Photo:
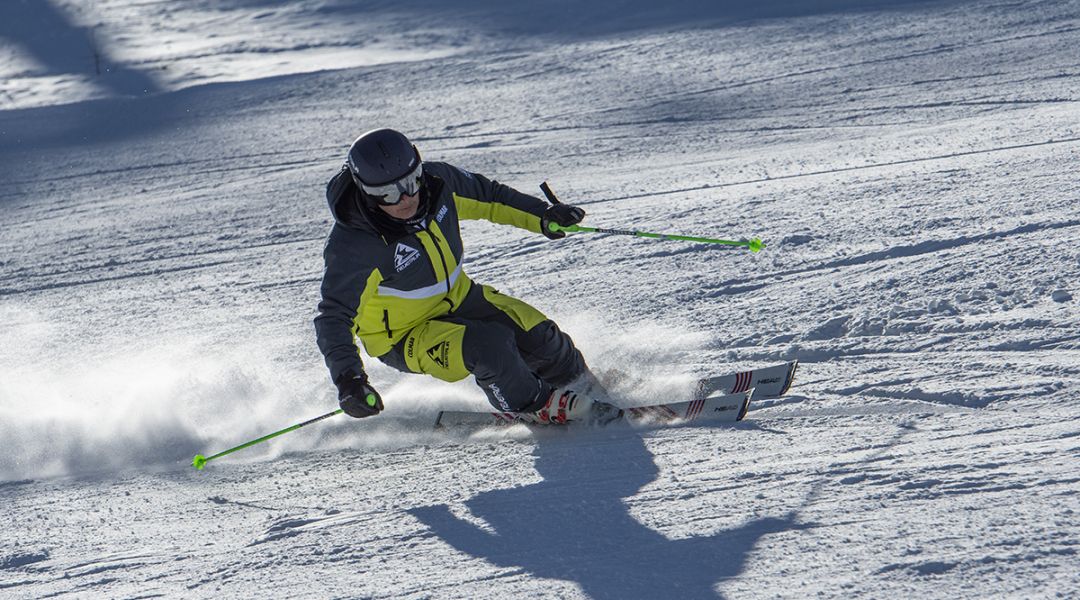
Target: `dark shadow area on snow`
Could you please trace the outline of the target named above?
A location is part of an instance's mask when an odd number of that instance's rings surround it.
[[[5,0],[0,3],[0,38],[5,38],[27,53],[39,65],[32,72],[37,75],[77,74],[91,76],[96,84],[117,95],[128,96],[159,92],[159,85],[145,73],[116,61],[112,56],[105,40],[91,28],[77,26],[67,15],[47,0]]]
[[[455,24],[472,29],[489,30],[492,34],[537,35],[576,38],[682,25],[711,26],[755,19],[797,17],[842,12],[897,9],[920,5],[950,3],[958,0],[670,0],[663,2],[648,0],[597,0],[590,2],[575,0],[548,0],[542,3],[531,0],[459,0],[449,3],[438,0],[378,0],[360,3],[349,0],[336,0],[322,5],[318,10],[329,14],[390,15],[404,17],[410,22]],[[286,6],[291,0],[235,0],[229,5],[250,8]]]
[[[624,502],[657,478],[659,471],[639,432],[620,432],[585,445],[553,435],[541,435],[535,448],[536,468],[544,481],[531,485],[482,493],[466,502],[470,512],[492,526],[493,534],[453,515],[445,504],[409,510],[450,546],[502,568],[523,569],[533,576],[570,581],[579,585],[593,599],[660,598],[718,598],[713,586],[744,571],[750,552],[764,535],[805,527],[796,522],[797,514],[749,520],[742,526],[710,535],[673,540],[635,520]],[[731,512],[740,512],[740,506],[731,506]]]
[[[58,106],[0,111],[0,179],[9,183],[0,200],[22,197],[21,182],[40,178],[41,156],[51,149],[88,148],[111,142],[158,138],[205,118],[226,116],[235,106],[264,102],[271,105],[289,89],[306,89],[319,83],[318,74],[283,75],[264,79],[197,86],[161,94],[151,78],[138,70],[114,63],[90,29],[78,26],[50,3],[43,0],[0,1],[0,35],[22,47],[49,73],[95,73],[95,51],[108,70],[95,80],[113,92],[113,97]],[[383,0],[361,3],[333,0],[315,9],[329,18],[373,20],[385,24],[388,33],[423,21],[449,28],[464,27],[508,38],[508,47],[523,37],[549,37],[565,42],[644,29],[683,26],[699,28],[758,18],[792,17],[849,11],[906,10],[930,4],[956,3],[963,0],[912,0],[904,3],[891,0],[824,0],[805,2],[790,0],[731,0],[719,2],[676,0],[659,5],[641,0],[606,0],[580,5],[574,0],[556,0],[540,4],[524,1],[463,0],[450,5],[434,0]],[[193,0],[185,4],[193,10],[227,10],[232,7],[273,9],[291,4],[285,0],[236,0],[218,3]],[[648,119],[668,119],[674,110],[688,111],[687,107],[658,106],[651,108]],[[694,98],[704,106],[691,114],[711,114],[711,106],[720,100]],[[365,69],[355,69],[359,81]]]
[[[135,142],[143,139],[160,138],[166,152],[157,157],[148,157],[151,161],[166,164],[184,160],[175,154],[179,149],[170,146],[164,135],[206,115],[216,94],[204,87],[138,98],[110,98],[56,106],[0,111],[0,178],[6,185],[0,192],[0,203],[24,197],[23,186],[28,182],[58,176],[69,178],[73,174],[104,173],[115,167],[121,173],[131,165],[112,164],[108,156],[100,153],[100,146],[113,142]],[[57,156],[65,156],[64,160],[50,165],[46,157],[55,161]],[[84,168],[75,168],[74,164],[86,164]]]
[[[76,25],[71,18],[47,0],[1,0],[0,5],[0,38],[13,45],[35,64],[27,75],[76,75],[88,77],[113,98],[40,109],[0,111],[0,179],[8,184],[3,197],[16,197],[20,195],[19,181],[26,176],[23,160],[25,156],[54,144],[69,146],[92,145],[103,140],[122,138],[161,126],[173,114],[172,102],[153,99],[162,89],[149,75],[116,61],[107,45],[108,41],[89,28]],[[139,104],[136,99],[149,97],[151,104]],[[152,106],[151,114],[139,118],[148,106]]]
[[[637,521],[623,503],[657,478],[659,470],[640,432],[613,432],[600,439],[590,434],[589,445],[542,432],[535,447],[536,468],[544,481],[524,487],[496,490],[479,494],[465,503],[471,514],[485,521],[494,531],[489,531],[453,515],[446,504],[419,508],[408,511],[444,541],[457,550],[506,569],[522,569],[533,576],[574,582],[593,599],[662,598],[723,598],[713,587],[745,571],[750,553],[765,535],[809,529],[819,526],[801,518],[801,512],[814,503],[831,480],[824,477],[814,484],[799,504],[784,515],[747,520],[743,525],[709,535],[672,540]],[[914,428],[901,424],[896,434],[855,465],[872,462],[898,444]],[[746,497],[728,508],[734,514],[753,503],[753,489],[745,490]],[[723,435],[730,427],[716,427],[715,435]],[[737,429],[754,429],[749,422],[742,422]]]

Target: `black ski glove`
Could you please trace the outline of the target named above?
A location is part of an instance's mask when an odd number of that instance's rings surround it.
[[[565,237],[565,232],[559,231],[555,232],[548,230],[549,223],[553,222],[561,226],[566,227],[580,223],[586,214],[583,209],[575,206],[560,203],[550,206],[544,214],[541,220],[542,233],[548,238],[553,240]]]
[[[346,414],[356,418],[361,418],[376,415],[384,408],[380,395],[369,385],[366,374],[362,373],[358,375],[350,371],[345,371],[335,382],[339,392],[339,405]]]

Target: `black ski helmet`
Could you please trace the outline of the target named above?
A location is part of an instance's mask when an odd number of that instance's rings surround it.
[[[354,181],[359,188],[363,183],[372,186],[387,184],[403,178],[417,167],[421,160],[419,152],[406,136],[395,130],[384,128],[369,131],[358,137],[353,143],[348,153],[347,164]]]

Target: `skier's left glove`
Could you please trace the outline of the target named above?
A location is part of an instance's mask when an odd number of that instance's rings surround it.
[[[561,203],[550,206],[544,214],[541,220],[542,233],[548,238],[553,240],[565,237],[565,232],[561,231],[552,231],[548,228],[550,223],[555,223],[561,226],[566,227],[580,223],[586,214],[582,208]]]
[[[351,371],[345,371],[335,382],[339,392],[339,405],[346,414],[356,418],[361,418],[376,415],[384,409],[381,397],[369,384],[365,373],[357,374]]]

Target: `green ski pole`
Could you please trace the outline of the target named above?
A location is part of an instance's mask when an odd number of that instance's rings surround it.
[[[548,227],[550,231],[605,233],[606,234],[624,235],[665,240],[675,240],[746,247],[752,252],[757,252],[767,246],[758,238],[753,238],[749,240],[740,241],[716,239],[669,234],[653,233],[637,231],[622,230],[586,227],[575,225],[564,227],[554,223],[549,223]]]
[[[553,232],[582,232],[624,235],[655,239],[686,241],[744,247],[755,253],[765,248],[766,244],[759,238],[737,241],[687,236],[671,234],[600,228],[586,227],[577,225],[561,226],[556,223],[548,223],[548,229]],[[545,181],[540,187],[550,201],[554,204],[560,203]]]
[[[197,470],[202,470],[207,462],[273,438],[336,415],[345,411],[339,409],[309,420],[286,428],[276,432],[259,438],[221,452],[208,457],[199,454],[194,457],[192,464]],[[369,405],[375,405],[375,399],[370,395],[367,401]]]

